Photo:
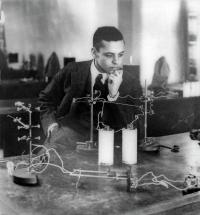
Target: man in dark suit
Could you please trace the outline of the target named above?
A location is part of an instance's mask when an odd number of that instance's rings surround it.
[[[94,60],[82,62],[73,62],[66,66],[62,71],[58,73],[44,91],[40,92],[39,101],[41,105],[41,120],[43,128],[49,140],[51,146],[61,150],[68,146],[72,148],[76,146],[75,141],[82,141],[87,139],[90,131],[89,127],[90,123],[90,100],[88,95],[93,95],[98,101],[94,102],[94,114],[93,116],[95,124],[94,131],[98,128],[108,126],[116,130],[125,127],[133,121],[135,112],[139,109],[132,106],[127,106],[123,104],[136,105],[135,100],[130,97],[140,97],[142,93],[141,87],[139,81],[134,79],[130,74],[123,70],[123,59],[125,51],[125,43],[122,34],[117,28],[110,26],[105,26],[97,29],[93,37],[93,46],[91,51]]]

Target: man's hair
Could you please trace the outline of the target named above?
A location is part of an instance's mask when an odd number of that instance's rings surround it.
[[[93,38],[93,47],[94,47],[98,50],[102,45],[102,41],[104,40],[109,42],[112,41],[118,41],[122,40],[124,41],[123,35],[122,34],[116,27],[112,26],[102,26],[104,27],[99,27],[95,32]]]

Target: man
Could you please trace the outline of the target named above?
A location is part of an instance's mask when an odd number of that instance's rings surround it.
[[[93,95],[95,99],[94,106],[94,134],[97,128],[108,126],[116,130],[127,126],[134,118],[134,112],[139,109],[124,105],[125,104],[135,105],[135,100],[131,99],[131,97],[140,97],[142,94],[141,86],[138,80],[134,80],[132,76],[123,70],[123,59],[125,51],[125,43],[122,34],[117,28],[110,26],[105,26],[97,29],[93,37],[93,46],[91,51],[92,53],[93,60],[83,62],[71,63],[65,67],[62,71],[58,73],[44,91],[40,92],[39,101],[41,105],[41,120],[44,131],[49,139],[50,145],[62,151],[65,147],[70,147],[74,148],[76,145],[75,141],[83,141],[88,139],[90,122],[90,104],[91,100],[89,96]]]

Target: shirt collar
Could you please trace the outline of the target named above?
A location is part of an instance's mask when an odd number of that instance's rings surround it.
[[[94,86],[95,81],[96,77],[100,74],[102,74],[103,78],[101,80],[103,84],[104,84],[106,80],[108,77],[107,73],[103,73],[99,72],[99,71],[96,67],[94,61],[94,59],[91,64],[90,70],[91,74],[92,86]]]

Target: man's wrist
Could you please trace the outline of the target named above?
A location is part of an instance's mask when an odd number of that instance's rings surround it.
[[[50,124],[48,127],[47,131],[48,137],[49,135],[52,131],[54,128],[59,126],[58,123],[55,122],[55,123]]]
[[[119,96],[119,92],[118,90],[117,94],[116,94],[113,96],[109,94],[107,96],[108,101],[116,101]]]

